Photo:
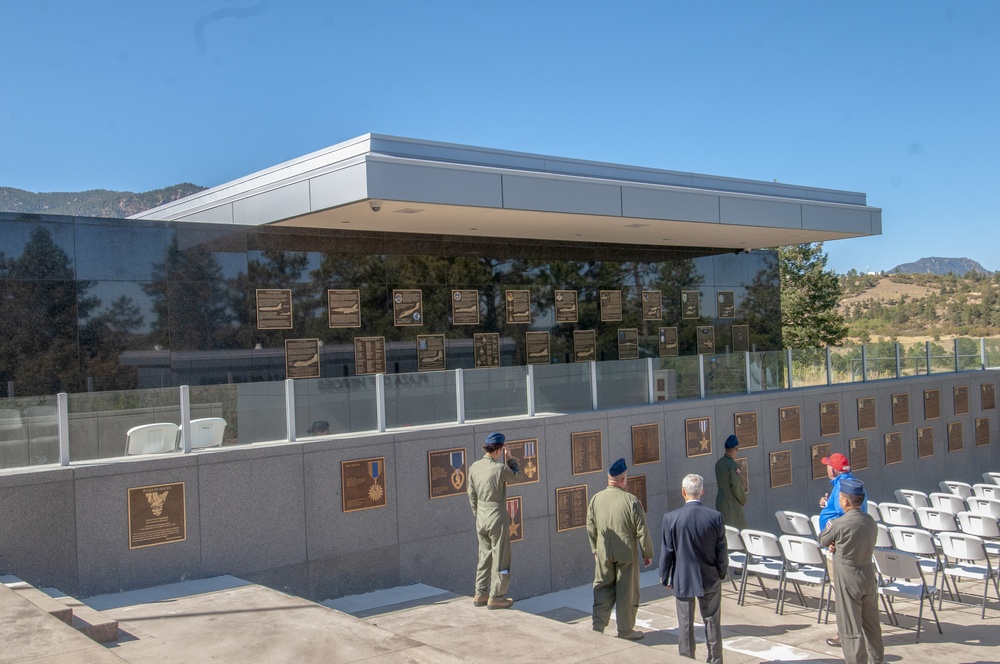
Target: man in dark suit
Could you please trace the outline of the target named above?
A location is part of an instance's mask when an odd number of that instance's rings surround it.
[[[685,506],[665,514],[663,519],[660,564],[660,578],[664,586],[674,589],[679,633],[678,647],[680,655],[695,659],[695,645],[693,619],[694,604],[697,597],[705,630],[710,664],[721,664],[723,660],[721,629],[721,583],[728,571],[728,556],[723,518],[720,512],[701,505],[701,497],[704,491],[704,480],[700,475],[690,474],[683,479],[682,488]]]

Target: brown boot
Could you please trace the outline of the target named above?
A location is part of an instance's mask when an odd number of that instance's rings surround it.
[[[492,610],[497,609],[505,609],[509,608],[513,605],[514,601],[513,599],[504,597],[492,598],[488,601],[488,609]]]
[[[644,633],[638,630],[633,629],[628,632],[623,633],[619,632],[616,637],[619,638],[634,641],[640,640],[644,638]]]
[[[828,645],[835,648],[841,648],[841,641],[839,636],[835,637],[825,639],[827,644]]]
[[[473,602],[475,607],[479,607],[486,606],[488,602],[488,596],[485,594],[478,594],[474,596]]]

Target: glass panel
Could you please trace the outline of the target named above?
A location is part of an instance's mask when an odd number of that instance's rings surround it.
[[[455,371],[440,371],[435,372],[412,373],[385,375],[386,428],[397,428],[428,424],[457,422],[457,405]]]
[[[527,415],[527,394],[526,371],[524,367],[513,366],[498,368],[463,370],[466,421],[501,417],[522,416]]]
[[[750,391],[755,392],[786,389],[787,385],[786,374],[786,355],[784,351],[751,352],[750,365]]]
[[[741,393],[746,393],[746,369],[745,362],[746,354],[742,352],[710,355],[705,356],[705,370],[706,396],[710,396]]]
[[[239,430],[240,420],[237,406],[238,402],[238,393],[236,384],[222,384],[220,385],[190,386],[189,390],[190,408],[190,417],[192,422],[205,418],[222,418],[225,423],[223,429],[222,446],[239,444]]]
[[[974,370],[979,370],[982,365],[980,343],[978,339],[961,338],[957,340],[958,344],[959,362],[959,370],[963,371]]]
[[[235,427],[236,440],[237,444],[249,444],[258,442],[287,440],[287,422],[285,406],[285,381],[269,381],[271,382],[236,383],[236,401],[237,421],[232,423]]]
[[[863,381],[863,373],[861,353],[861,346],[843,346],[841,347],[831,348],[831,357],[832,373],[831,380],[832,384],[859,382]],[[800,386],[796,382],[794,386]]]
[[[935,342],[931,342],[930,346],[931,350],[931,373],[946,373],[955,371],[955,347],[953,341],[943,341],[939,343]]]
[[[815,349],[796,349],[792,351],[792,365],[793,387],[801,387],[821,385],[827,385],[826,364],[826,354],[825,349],[813,348]],[[857,379],[861,381],[860,372],[860,359],[858,365],[859,375]]]
[[[891,341],[881,341],[866,346],[867,380],[875,380],[896,378],[895,343]]]
[[[659,358],[659,369],[654,370],[654,393],[656,401],[693,398],[701,398],[698,356],[694,355],[683,356]]]
[[[3,400],[0,404],[0,468],[8,468],[58,463],[58,417],[55,397],[24,397]]]
[[[643,405],[648,403],[648,365],[646,360],[621,360],[615,361],[598,362],[596,366],[597,374],[598,404],[600,408],[612,408],[636,405]]]
[[[142,425],[168,423],[180,427],[179,388],[115,391],[68,394],[70,460],[74,461],[125,456],[129,430]]]
[[[535,403],[536,413],[574,412],[592,410],[593,406],[591,390],[590,371],[589,362],[555,365],[536,365],[534,370],[535,390]]]
[[[303,437],[377,430],[376,376],[371,375],[353,377],[295,380],[296,437]]]
[[[985,339],[986,353],[986,367],[991,368],[1000,367],[1000,339]]]
[[[908,345],[901,345],[900,356],[900,377],[909,376],[924,375],[927,373],[926,350],[925,344],[920,342],[916,342]]]

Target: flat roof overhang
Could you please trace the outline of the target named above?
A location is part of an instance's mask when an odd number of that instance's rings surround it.
[[[406,233],[705,248],[735,250],[824,241],[881,234],[881,209],[866,205],[866,195],[859,193],[642,168],[368,134],[131,217],[145,219]]]

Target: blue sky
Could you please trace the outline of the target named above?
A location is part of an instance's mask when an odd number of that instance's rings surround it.
[[[883,236],[826,243],[832,269],[882,270],[925,256],[969,256],[992,270],[1000,269],[1000,3],[994,0],[940,1],[909,0],[626,2],[355,2],[176,0],[170,2],[34,0],[0,0],[3,52],[0,62],[0,185],[36,191],[71,191],[97,188],[142,191],[187,181],[210,187],[367,132],[661,168],[865,192],[871,205],[883,208]]]

